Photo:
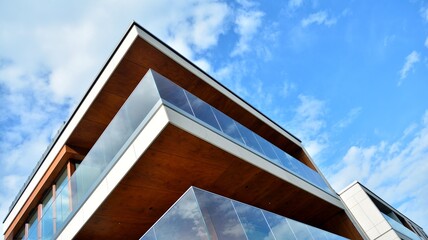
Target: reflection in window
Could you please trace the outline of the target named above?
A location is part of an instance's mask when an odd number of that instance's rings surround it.
[[[52,207],[53,200],[52,191],[49,191],[42,201],[42,217],[41,221],[42,233],[42,239],[50,239],[54,232],[53,215],[53,211],[54,211]]]
[[[267,223],[264,218],[261,210],[257,208],[235,201],[233,201],[233,205],[234,205],[237,213],[245,231],[246,235],[249,240],[257,240],[261,239],[266,240],[275,240],[275,239],[271,232]]]
[[[317,239],[327,240],[346,239],[337,235],[313,227],[255,207],[242,203],[193,187],[191,187],[171,208],[163,217],[157,221],[147,233],[142,236],[141,240],[198,239],[220,239],[256,240],[261,239],[266,240],[299,239]]]
[[[200,239],[203,240],[208,239],[208,235],[205,226],[204,221],[200,212],[195,198],[192,191],[187,191],[177,203],[161,218],[153,228],[155,233],[156,240],[184,239],[189,240],[196,240]]]
[[[263,211],[263,214],[271,229],[276,239],[286,239],[295,240],[296,238],[293,232],[293,231],[288,223],[287,219],[278,215],[271,213],[272,212]]]
[[[194,188],[194,191],[197,199],[209,233],[211,239],[239,240],[245,240],[246,238],[243,228],[239,221],[238,217],[233,207],[231,200],[220,196],[213,194]]]
[[[218,130],[220,130],[220,128],[215,118],[212,109],[211,111],[211,106],[201,100],[193,95],[187,92],[186,91],[186,95],[188,99],[192,109],[195,117],[199,119],[213,127]]]

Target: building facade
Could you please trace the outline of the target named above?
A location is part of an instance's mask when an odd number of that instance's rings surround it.
[[[192,203],[198,203],[197,207],[183,212],[200,220],[193,220],[193,229],[203,229],[192,238],[199,239],[244,239],[259,239],[259,235],[277,239],[281,236],[305,236],[309,239],[362,239],[367,238],[307,153],[299,139],[289,133],[219,83],[182,56],[137,24],[133,23],[72,115],[41,159],[13,203],[4,221],[4,239],[107,239],[164,239],[161,235],[154,233],[160,222],[165,222],[173,209],[187,210],[179,206],[191,206],[176,200],[185,198],[190,192],[207,191],[212,198],[231,202],[228,213],[234,216],[235,225],[221,231],[212,218],[216,213],[201,205],[201,195],[195,197]],[[245,222],[245,214],[235,206],[245,206],[258,214],[260,222]],[[179,232],[184,223],[164,225]],[[237,234],[235,238],[221,237],[225,230]],[[269,221],[267,215],[276,221]]]
[[[410,219],[391,206],[363,185],[358,182],[354,182],[340,192],[340,196],[345,205],[366,234],[371,239],[389,239],[387,240],[398,239],[413,240],[428,239],[428,237],[424,230]]]

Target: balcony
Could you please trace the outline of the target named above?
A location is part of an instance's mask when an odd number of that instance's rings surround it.
[[[283,239],[295,240],[304,239],[340,240],[345,238],[291,219],[233,200],[193,187],[191,187],[139,240],[159,240],[176,239],[199,240],[217,239],[238,240],[253,240],[264,239],[268,240]]]
[[[132,93],[93,146],[72,176],[70,180],[60,184],[52,196],[43,206],[43,215],[40,220],[30,224],[28,239],[49,239],[58,235],[106,175],[145,126],[158,108],[163,104],[173,109],[188,118],[261,157],[262,158],[291,173],[327,193],[332,194],[328,186],[320,175],[299,161],[242,125],[155,72],[151,72],[145,76]]]

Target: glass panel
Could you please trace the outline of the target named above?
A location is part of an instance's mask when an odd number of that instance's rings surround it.
[[[54,233],[53,214],[53,209],[52,204],[53,202],[52,191],[49,191],[47,195],[45,197],[42,202],[42,217],[41,221],[42,233],[42,239],[51,239]]]
[[[156,83],[157,87],[157,88],[162,99],[167,101],[177,107],[192,115],[194,115],[191,109],[188,101],[185,95],[185,91],[180,87],[162,76],[158,74],[154,73],[154,79]]]
[[[238,129],[241,135],[244,140],[245,144],[253,150],[257,151],[259,153],[263,154],[263,152],[260,147],[254,136],[254,133],[242,125],[238,123],[236,123]]]
[[[321,230],[311,226],[307,226],[308,229],[314,239],[321,240],[328,240],[328,239],[324,231]]]
[[[42,217],[42,222],[46,222],[45,227],[50,229],[51,224],[58,233],[64,225],[72,210],[78,208],[88,195],[90,190],[96,186],[105,172],[108,166],[112,164],[128,145],[126,143],[135,131],[144,121],[149,113],[160,99],[157,89],[152,76],[149,71],[144,77],[131,94],[94,145],[80,164],[77,164],[76,170],[69,181],[65,170],[56,184],[56,196],[53,205],[55,209],[55,214],[53,217],[48,215]],[[30,226],[36,230],[31,233],[37,238],[37,227]],[[51,235],[48,230],[43,229],[47,235]],[[54,218],[56,224],[53,224]]]
[[[67,174],[66,170],[64,170],[57,182],[56,185],[55,209],[56,219],[56,229],[58,229],[62,227],[64,223],[65,220],[68,216],[71,211],[70,204],[70,197],[67,178]]]
[[[292,240],[292,239],[296,240],[296,238],[291,228],[288,223],[287,219],[278,215],[266,211],[262,211],[276,239],[288,239]]]
[[[143,235],[140,239],[141,240],[157,240],[157,239],[154,232],[153,228],[150,229],[150,230]]]
[[[231,200],[220,196],[216,195],[194,188],[195,195],[199,204],[199,206],[203,216],[211,239],[240,240],[240,239],[245,240],[246,237],[237,215],[233,207]]]
[[[272,148],[276,154],[278,158],[281,163],[281,166],[286,167],[284,168],[290,171],[291,171],[292,165],[290,161],[290,159],[285,152],[278,148],[277,146],[273,145],[272,144]]]
[[[312,236],[309,231],[306,225],[303,224],[295,221],[291,219],[287,219],[287,220],[295,235],[297,239],[308,240],[313,240]]]
[[[189,101],[191,107],[193,111],[195,117],[210,125],[218,130],[220,130],[220,128],[215,118],[212,109],[211,111],[211,106],[206,103],[193,95],[187,92],[186,91],[186,95]]]
[[[382,214],[394,230],[399,232],[404,235],[412,239],[413,240],[419,240],[420,238],[413,232],[400,223],[394,220],[394,219],[383,213]]]
[[[256,135],[257,137],[258,142],[262,149],[265,155],[271,160],[276,160],[277,158],[277,157],[275,153],[272,148],[272,144],[267,141],[263,138],[261,137]]]
[[[260,239],[270,240],[289,239],[294,240],[299,239],[346,239],[337,235],[313,227],[255,207],[242,203],[193,187],[191,187],[158,221],[141,239],[155,239],[159,240],[164,239],[239,239],[257,240]]]
[[[130,131],[134,130],[140,125],[142,121],[160,98],[159,93],[152,76],[146,74],[145,76],[139,84],[134,90],[128,99],[119,112],[123,111],[126,119],[126,124],[128,124]],[[151,73],[155,74],[154,72]]]
[[[197,239],[208,239],[208,234],[200,211],[192,190],[188,190],[179,200],[153,227],[155,234],[156,240],[184,239],[188,240]]]
[[[242,125],[232,119],[185,90],[158,74],[154,72],[155,81],[160,92],[160,96],[169,103],[185,111],[205,123],[217,129],[218,131],[235,140],[246,148],[258,153],[267,160],[272,162],[285,169],[325,191],[331,194],[331,191],[322,178],[318,177],[320,175],[314,171],[296,159],[295,159],[269,142]]]
[[[246,235],[249,240],[257,240],[261,239],[268,240],[275,240],[263,215],[260,209],[244,204],[234,201],[232,201],[241,222],[245,231]]]
[[[29,224],[28,229],[28,239],[34,239],[34,240],[38,239],[38,230],[37,211],[36,211],[31,215],[29,220],[28,223]],[[37,207],[36,209],[37,210]]]
[[[238,130],[234,121],[229,117],[223,113],[215,109],[213,109],[214,114],[219,123],[222,132],[226,134],[227,136],[231,137],[236,140],[240,143],[242,144],[244,143],[240,134]]]

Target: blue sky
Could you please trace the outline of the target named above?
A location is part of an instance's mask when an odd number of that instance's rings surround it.
[[[333,1],[301,0],[258,2],[246,0],[232,1],[166,1],[77,1],[59,2],[43,1],[1,1],[0,6],[0,159],[0,216],[4,217],[11,202],[60,126],[69,116],[133,20],[139,23],[213,76],[244,99],[302,140],[314,160],[337,191],[354,181],[358,180],[428,231],[428,101],[428,2],[415,0],[403,1]]]

